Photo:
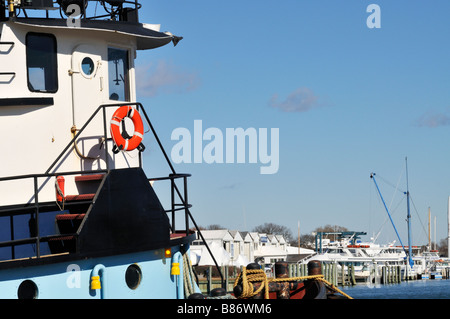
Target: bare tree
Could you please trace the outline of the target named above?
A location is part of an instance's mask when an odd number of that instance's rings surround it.
[[[253,229],[254,232],[265,233],[275,235],[283,235],[283,236],[287,242],[291,242],[293,240],[293,236],[291,230],[284,226],[279,225],[272,223],[265,223],[262,225],[258,226]]]
[[[448,242],[446,238],[445,239],[441,239],[439,244],[438,247],[439,252],[440,256],[444,257],[448,257]]]
[[[215,224],[211,224],[213,225],[209,225],[205,228],[208,230],[217,230],[226,229],[226,227],[222,227],[221,225]]]

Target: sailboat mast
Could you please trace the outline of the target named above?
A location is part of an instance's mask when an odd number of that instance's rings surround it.
[[[448,198],[448,212],[447,210],[448,216],[448,225],[447,242],[448,249],[447,254],[448,257],[450,257],[450,195]]]
[[[406,256],[406,250],[403,244],[399,234],[392,219],[391,215],[383,197],[376,181],[375,176],[376,175],[375,173],[371,173],[370,178],[373,180],[379,195],[381,199],[389,218],[397,236],[404,251]],[[450,202],[450,196],[449,198],[449,204]]]
[[[405,158],[406,164],[406,179],[407,189],[406,193],[407,197],[407,214],[408,234],[408,257],[411,268],[413,265],[412,256],[412,252],[411,233],[411,224],[410,205],[410,197],[408,181],[408,168],[407,157]]]
[[[431,250],[431,215],[430,206],[428,209],[428,250]]]

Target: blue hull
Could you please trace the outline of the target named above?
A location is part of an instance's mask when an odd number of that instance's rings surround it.
[[[44,299],[170,299],[185,298],[181,293],[183,288],[182,275],[171,275],[171,268],[174,257],[165,258],[164,248],[150,251],[76,261],[77,262],[65,262],[20,268],[7,269],[0,271],[0,299],[15,299],[19,298],[20,289],[34,289],[29,287],[34,283],[36,290],[36,295],[32,296],[33,292],[27,292],[29,297]],[[141,275],[139,279],[135,276],[133,284],[138,286],[129,288],[127,281],[127,268],[139,269]],[[100,289],[91,289],[93,272],[99,268]],[[177,255],[177,247],[172,247],[172,257]],[[28,284],[28,288],[23,288]]]

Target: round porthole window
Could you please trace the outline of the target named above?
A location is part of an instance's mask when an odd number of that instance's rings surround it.
[[[135,264],[133,264],[128,267],[126,271],[125,276],[126,283],[129,288],[134,290],[138,287],[140,283],[142,278],[142,274],[141,270],[139,266]]]
[[[94,72],[95,65],[92,59],[88,57],[86,57],[82,60],[81,64],[81,68],[83,72],[86,76],[91,76]]]
[[[38,289],[36,285],[33,281],[29,280],[24,280],[20,285],[18,289],[18,299],[37,299],[38,295]]]

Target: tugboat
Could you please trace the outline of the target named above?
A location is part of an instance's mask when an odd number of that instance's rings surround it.
[[[199,291],[189,269],[189,246],[198,233],[191,230],[190,223],[197,227],[189,210],[190,206],[187,200],[187,174],[177,174],[161,144],[144,106],[136,100],[135,51],[153,49],[172,43],[176,45],[182,38],[158,30],[156,26],[138,22],[140,5],[137,1],[37,0],[1,0],[0,7],[0,124],[2,134],[0,164],[0,299],[60,299],[140,298],[155,299],[183,298]],[[147,138],[155,138],[154,149],[160,148],[172,172],[166,177],[147,177],[143,169],[143,153]],[[166,180],[172,197],[170,210],[164,208],[151,184]]]
[[[204,299],[196,283],[189,256],[191,243],[199,237],[207,248],[218,269],[224,288],[224,278],[190,211],[187,186],[188,174],[180,174],[175,171],[143,105],[137,101],[136,92],[135,62],[137,50],[150,50],[172,43],[175,47],[182,38],[159,30],[159,26],[139,22],[140,4],[136,1],[114,0],[106,1],[75,0],[0,0],[0,126],[2,135],[0,161],[0,299]],[[317,275],[318,264],[312,264],[313,276],[298,280],[310,280],[307,284],[294,282],[283,271],[276,283],[263,278],[264,286],[256,281],[248,281],[245,273],[234,292],[239,297],[248,298],[249,285],[265,287],[265,297],[295,299],[326,297],[323,283],[310,281]],[[143,152],[148,146],[160,150],[169,167],[169,176],[148,177],[143,168]],[[168,184],[168,209],[164,207],[152,184],[164,182]]]

